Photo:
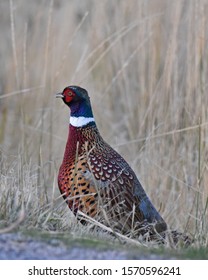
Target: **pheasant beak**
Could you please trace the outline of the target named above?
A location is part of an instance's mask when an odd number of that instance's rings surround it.
[[[54,96],[56,96],[56,98],[64,98],[64,97],[63,93],[58,93]]]

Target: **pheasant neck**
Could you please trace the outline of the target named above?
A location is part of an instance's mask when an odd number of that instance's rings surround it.
[[[85,147],[85,143],[90,143],[90,145],[93,144],[93,140],[98,138],[100,136],[96,126],[95,122],[91,121],[90,122],[82,127],[77,127],[71,124],[69,126],[68,140],[67,141],[65,150],[64,161],[66,163],[74,160],[78,151],[79,155],[80,154],[84,151]]]
[[[75,127],[82,127],[87,125],[91,123],[93,124],[94,123],[95,125],[95,121],[93,117],[87,117],[81,116],[77,117],[73,116],[70,116],[70,124]]]

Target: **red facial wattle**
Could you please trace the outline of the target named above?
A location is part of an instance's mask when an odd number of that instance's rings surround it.
[[[71,89],[67,88],[65,90],[64,88],[63,95],[66,103],[70,103],[74,97],[75,95],[75,94]]]

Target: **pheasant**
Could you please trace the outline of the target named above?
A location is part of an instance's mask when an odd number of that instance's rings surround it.
[[[66,145],[63,161],[60,167],[58,177],[58,186],[63,197],[76,217],[81,212],[88,216],[97,220],[124,234],[142,236],[162,236],[167,228],[166,223],[151,202],[133,171],[129,165],[120,154],[115,151],[111,146],[104,141],[98,130],[93,114],[89,96],[86,90],[78,86],[69,86],[55,96],[61,98],[71,111],[68,138]]]

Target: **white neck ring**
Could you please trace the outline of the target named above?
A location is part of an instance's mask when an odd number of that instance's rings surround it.
[[[75,127],[81,127],[86,125],[91,122],[95,122],[94,118],[92,117],[84,117],[82,116],[78,117],[70,116],[70,124]]]

